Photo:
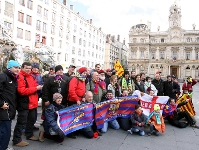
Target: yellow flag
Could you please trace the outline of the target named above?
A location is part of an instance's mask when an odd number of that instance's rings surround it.
[[[123,67],[122,66],[118,60],[116,60],[114,66],[115,71],[116,69],[116,75],[120,77],[123,75],[124,71]]]

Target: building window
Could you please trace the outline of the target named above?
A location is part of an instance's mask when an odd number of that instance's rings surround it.
[[[160,54],[160,59],[164,59],[164,52],[161,51]]]
[[[46,9],[44,9],[44,17],[46,17],[47,19],[48,15],[48,10]]]
[[[162,37],[161,42],[162,43],[164,43],[164,39]]]
[[[40,14],[41,16],[42,7],[38,5],[37,10],[37,14]]]
[[[73,64],[75,64],[75,59],[73,57],[71,60],[72,65]]]
[[[36,29],[39,30],[41,29],[41,21],[37,20],[36,25]]]
[[[77,29],[77,25],[74,24],[74,31],[75,33]]]
[[[24,13],[20,12],[18,12],[18,21],[23,23],[24,21]]]
[[[61,7],[61,13],[64,13],[64,9],[65,8]]]
[[[90,51],[88,51],[88,56],[90,56]],[[93,54],[93,53],[92,52],[92,54]]]
[[[151,43],[155,43],[156,42],[155,39],[151,39]]]
[[[83,43],[83,46],[86,47],[86,41],[84,39]]]
[[[86,31],[84,31],[84,37],[86,37]]]
[[[133,38],[133,43],[136,43],[136,38]]]
[[[11,29],[12,24],[8,22],[4,21],[4,26],[5,26],[10,29]]]
[[[60,17],[60,25],[63,25],[64,18],[61,16]]]
[[[73,36],[73,43],[76,43],[76,36]]]
[[[78,50],[78,55],[81,56],[81,49]]]
[[[187,42],[191,42],[191,38],[187,38]]]
[[[46,36],[42,36],[42,44],[46,45]]]
[[[144,39],[140,39],[140,42],[143,43],[144,43]]]
[[[151,52],[151,59],[155,59],[155,52]]]
[[[56,9],[57,5],[54,1],[53,6],[53,8]]]
[[[72,47],[72,54],[75,54],[75,47]]]
[[[59,47],[61,50],[62,46],[62,40],[59,40]]]
[[[177,59],[177,52],[173,51],[173,60],[176,61]]]
[[[197,37],[196,42],[199,42],[199,37]]]
[[[83,56],[85,56],[85,50],[83,50]]]
[[[55,26],[53,24],[51,27],[51,34],[55,34]]]
[[[43,22],[43,32],[47,32],[47,24]]]
[[[79,41],[79,45],[82,45],[82,39],[80,37]]]
[[[25,0],[19,0],[19,4],[23,6],[25,6]]]
[[[140,54],[140,58],[142,58],[143,60],[144,56],[144,51],[141,51]]]
[[[196,60],[199,60],[199,52],[196,52]]]
[[[31,9],[32,11],[33,5],[33,1],[32,0],[28,0],[27,3],[27,8]]]
[[[52,20],[55,21],[56,19],[56,13],[53,12],[52,15]]]
[[[26,30],[25,33],[25,40],[26,40],[30,41],[31,39],[31,32]]]
[[[184,59],[189,60],[190,60],[190,52],[186,52],[186,58]]]
[[[70,22],[71,21],[67,20],[67,28],[70,29]]]
[[[17,28],[17,37],[23,39],[23,29],[19,28]]]
[[[80,28],[79,33],[81,36],[82,34],[82,28]]]
[[[68,55],[69,54],[65,53],[65,60],[67,63],[68,59]]]
[[[54,38],[51,37],[50,46],[54,46]]]
[[[91,34],[89,32],[89,38],[91,38]]]
[[[63,37],[63,31],[60,27],[59,32],[59,36],[62,37]]]
[[[92,57],[94,57],[94,52],[92,52]]]
[[[26,17],[26,24],[31,25],[32,23],[32,17],[28,15]]]

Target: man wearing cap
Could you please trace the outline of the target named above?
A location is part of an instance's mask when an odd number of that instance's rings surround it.
[[[155,74],[155,78],[152,80],[152,84],[154,85],[157,90],[158,91],[157,96],[163,96],[164,95],[163,92],[164,92],[163,89],[163,80],[161,78],[160,74]]]
[[[75,76],[75,71],[74,73],[76,66],[72,65],[70,65],[67,73],[64,74],[68,77],[73,76]]]
[[[170,96],[168,97],[172,98],[176,100],[176,94],[180,92],[180,88],[178,84],[177,83],[172,81],[172,79],[171,75],[168,75],[167,77],[167,81],[165,81],[163,82],[163,86],[164,96]]]
[[[68,91],[66,90],[68,81],[68,77],[63,74],[63,67],[61,65],[57,65],[55,68],[55,76],[50,76],[48,80],[44,83],[44,86],[42,90],[42,101],[44,101],[45,105],[46,106],[47,106],[53,102],[53,94],[58,92],[59,93],[63,96],[63,99],[62,104],[66,106],[67,105],[66,96]]]
[[[52,65],[49,69],[49,73],[44,75],[42,78],[45,83],[47,79],[51,76],[55,76],[55,67],[53,66]]]
[[[81,101],[85,101],[85,98],[84,98],[86,91],[86,87],[85,83],[86,77],[87,69],[86,67],[82,67],[78,69],[76,77],[73,77],[69,83],[69,87],[70,87],[68,91],[68,102],[69,106],[75,104],[80,105],[81,103]]]
[[[27,62],[24,62],[18,75],[19,75],[19,77],[17,81],[18,85],[17,92],[18,90],[17,101],[17,108],[16,106],[18,113],[17,122],[15,126],[13,138],[13,144],[20,147],[27,146],[29,143],[22,141],[22,129],[25,125],[26,126],[25,135],[26,135],[26,139],[29,140],[37,141],[39,139],[38,138],[34,136],[33,131],[35,120],[36,115],[36,110],[38,106],[38,95],[37,91],[42,89],[43,86],[38,84],[35,78],[32,76],[31,71],[32,68],[31,63]]]
[[[18,62],[13,60],[10,60],[7,65],[7,69],[4,72],[0,74],[0,149],[3,150],[7,149],[10,140],[11,134],[11,123],[15,116],[16,112],[16,101],[15,103],[16,98],[17,80],[17,75],[19,71],[19,68],[20,66]]]

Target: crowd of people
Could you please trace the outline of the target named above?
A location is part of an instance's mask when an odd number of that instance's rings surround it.
[[[22,132],[25,131],[25,135],[27,140],[39,141],[43,142],[46,137],[57,142],[63,142],[65,136],[63,132],[57,124],[58,110],[75,105],[79,105],[87,103],[97,103],[119,97],[131,96],[135,90],[139,90],[143,94],[148,94],[152,96],[169,96],[167,107],[165,109],[162,116],[160,112],[160,106],[157,104],[154,105],[154,110],[149,116],[145,116],[142,111],[141,105],[135,105],[135,111],[130,118],[118,118],[104,123],[103,129],[97,129],[95,121],[92,126],[76,131],[67,135],[69,137],[75,139],[78,134],[82,134],[89,139],[97,136],[102,136],[102,133],[107,132],[109,126],[114,129],[118,130],[120,128],[129,132],[130,133],[138,133],[143,136],[146,124],[150,127],[149,135],[153,134],[158,135],[165,132],[165,126],[164,119],[167,119],[170,124],[177,127],[183,128],[189,125],[198,128],[194,119],[190,116],[188,112],[178,110],[179,107],[186,104],[190,99],[187,100],[179,104],[175,103],[180,93],[180,86],[175,76],[168,75],[165,81],[161,80],[161,71],[156,72],[154,80],[144,73],[137,73],[134,71],[125,70],[122,77],[118,77],[116,74],[116,70],[110,69],[102,70],[100,64],[96,64],[94,69],[83,67],[77,68],[73,65],[70,65],[67,73],[63,73],[64,68],[60,65],[50,67],[48,74],[42,75],[39,71],[40,68],[38,63],[25,62],[20,66],[18,62],[11,59],[7,64],[7,68],[4,72],[0,74],[0,150],[10,149],[8,147],[11,135],[11,122],[15,117],[17,109],[16,123],[13,136],[13,145],[21,147],[29,145],[29,143],[22,140]],[[34,130],[37,117],[37,111],[39,98],[42,98],[42,108],[43,112],[41,117],[43,121],[38,137],[34,135]],[[189,76],[182,86],[183,93],[188,93],[193,92],[193,86],[198,82]],[[186,118],[187,121],[181,121],[182,118]]]

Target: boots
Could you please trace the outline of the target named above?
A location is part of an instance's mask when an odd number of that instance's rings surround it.
[[[40,131],[39,136],[39,140],[40,142],[44,142],[44,132],[42,131]]]

